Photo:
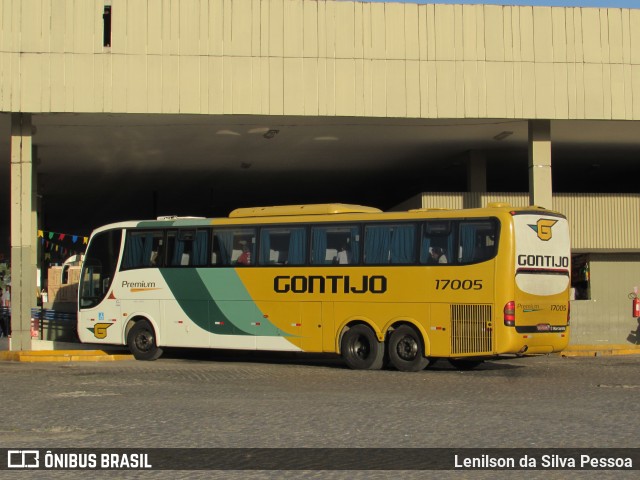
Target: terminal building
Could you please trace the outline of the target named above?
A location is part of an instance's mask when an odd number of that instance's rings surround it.
[[[86,237],[94,227],[113,221],[171,215],[226,216],[233,208],[262,205],[334,202],[365,204],[387,210],[414,208],[470,208],[501,200],[519,206],[534,204],[565,213],[572,227],[572,345],[637,345],[638,320],[632,316],[630,295],[640,284],[640,9],[527,7],[487,5],[457,5],[317,0],[5,0],[0,5],[0,254],[11,263],[13,326],[12,349],[30,349],[29,317],[39,285],[42,247],[37,231],[67,232]]]

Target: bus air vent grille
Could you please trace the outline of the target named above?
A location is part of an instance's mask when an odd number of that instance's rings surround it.
[[[489,354],[493,352],[492,339],[492,306],[489,304],[452,304],[450,307],[451,323],[451,355],[476,353],[481,354]]]

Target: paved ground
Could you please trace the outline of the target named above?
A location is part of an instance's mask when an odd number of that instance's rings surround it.
[[[40,363],[0,362],[1,396],[5,413],[0,428],[0,445],[6,448],[211,447],[497,447],[542,448],[639,447],[640,356],[576,357],[538,357],[486,363],[475,371],[460,372],[443,363],[419,373],[350,371],[333,357],[315,358],[280,355],[232,355],[209,352],[174,352],[155,362],[124,361],[104,363]],[[217,472],[140,472],[127,474],[128,478],[388,478],[383,473],[343,472]],[[402,478],[501,478],[500,472],[407,472]],[[574,472],[582,478],[622,478],[630,472]],[[567,478],[569,472],[529,472],[526,478]],[[74,472],[31,472],[30,478],[73,477]],[[122,472],[99,472],[103,478],[125,478]],[[0,478],[22,476],[17,472],[0,472]],[[512,478],[516,472],[504,472],[504,478]]]

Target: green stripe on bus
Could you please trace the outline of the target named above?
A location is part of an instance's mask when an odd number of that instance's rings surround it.
[[[244,285],[233,269],[159,269],[179,305],[192,321],[205,330],[216,334],[233,335],[290,336],[267,320],[250,296]]]

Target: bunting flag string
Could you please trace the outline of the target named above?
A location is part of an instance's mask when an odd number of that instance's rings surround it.
[[[71,239],[74,244],[78,242],[81,238],[84,246],[88,243],[88,237],[63,233],[42,230],[38,230],[38,238],[47,238],[50,240],[56,240],[63,241],[67,236]]]
[[[65,257],[81,253],[84,251],[85,247],[88,243],[88,237],[78,235],[63,233],[42,230],[38,230],[38,237],[45,251],[45,259],[53,254],[56,254]]]

